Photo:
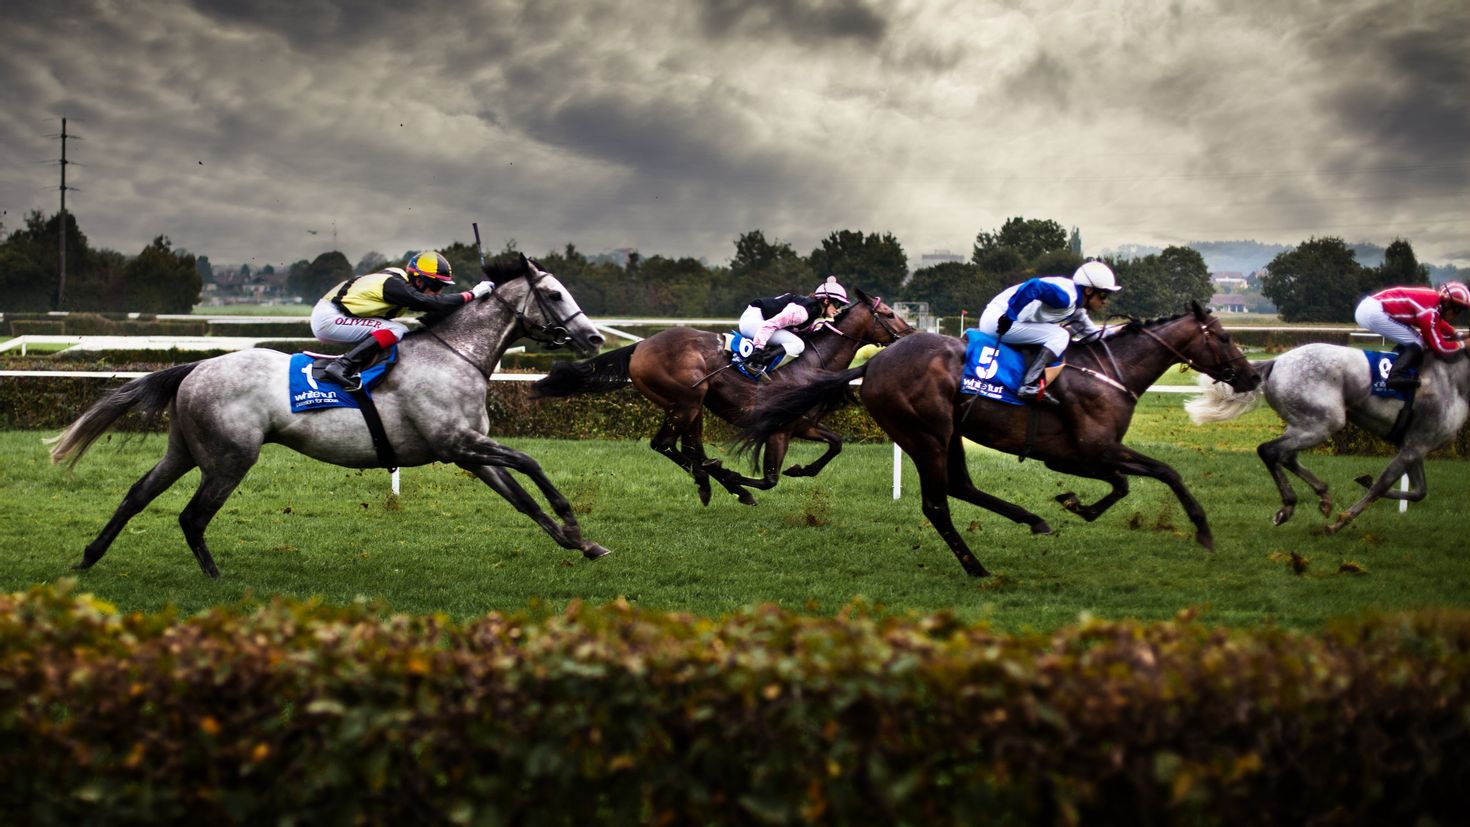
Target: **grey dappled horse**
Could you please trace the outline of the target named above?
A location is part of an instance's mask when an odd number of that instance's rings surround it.
[[[1371,375],[1363,350],[1319,343],[1297,347],[1268,362],[1251,363],[1265,380],[1260,388],[1240,394],[1218,384],[1206,384],[1205,393],[1184,405],[1195,423],[1231,420],[1256,406],[1263,397],[1287,425],[1283,436],[1260,445],[1257,450],[1280,490],[1283,506],[1272,519],[1278,526],[1293,515],[1297,497],[1283,469],[1296,474],[1317,493],[1321,514],[1330,518],[1333,507],[1327,484],[1299,465],[1298,452],[1319,445],[1350,422],[1379,437],[1388,437],[1405,403],[1370,394]],[[1470,386],[1470,360],[1461,353],[1450,359],[1427,357],[1420,369],[1422,384],[1416,393],[1413,416],[1404,434],[1399,450],[1376,480],[1364,474],[1356,479],[1368,489],[1362,498],[1327,527],[1328,534],[1339,531],[1378,498],[1418,501],[1426,495],[1423,456],[1453,439],[1466,420]],[[1391,491],[1391,486],[1406,472],[1410,479],[1410,491]]]
[[[447,461],[468,470],[543,528],[557,543],[594,560],[609,550],[583,538],[569,504],[531,457],[487,438],[486,383],[510,343],[524,336],[555,347],[568,343],[581,355],[593,354],[604,340],[562,284],[523,255],[501,256],[486,268],[487,276],[499,284],[491,294],[455,310],[433,326],[409,333],[399,344],[399,363],[372,394],[399,464],[406,467]],[[204,538],[207,525],[258,459],[263,443],[280,443],[312,458],[352,468],[374,468],[381,464],[360,410],[339,408],[292,414],[287,391],[288,354],[254,348],[166,369],[125,384],[96,403],[57,438],[51,460],[74,465],[92,443],[126,412],[134,409],[154,419],[167,409],[171,419],[165,456],[130,489],[110,521],[86,548],[78,569],[88,569],[100,559],[126,523],[189,470],[200,467],[200,486],[179,517],[182,530],[202,570],[213,578],[219,574]],[[507,470],[530,477],[562,522],[558,526]]]

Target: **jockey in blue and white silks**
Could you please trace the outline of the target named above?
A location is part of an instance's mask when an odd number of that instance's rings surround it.
[[[997,336],[1002,342],[1013,345],[1040,346],[1027,368],[1017,395],[1023,398],[1036,399],[1041,391],[1041,377],[1046,367],[1058,361],[1074,335],[1084,340],[1100,338],[1103,330],[1089,317],[1089,311],[1101,310],[1111,293],[1120,289],[1111,269],[1103,262],[1089,261],[1077,269],[1071,278],[1060,276],[1035,277],[1006,289],[993,298],[981,315],[977,325],[980,330]]]

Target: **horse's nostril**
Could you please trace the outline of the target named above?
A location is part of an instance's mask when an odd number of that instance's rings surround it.
[[[605,342],[605,338],[600,335],[595,334],[589,337],[589,342],[594,345],[601,346]]]

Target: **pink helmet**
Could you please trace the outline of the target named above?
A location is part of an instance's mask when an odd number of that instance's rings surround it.
[[[1442,304],[1458,306],[1462,308],[1470,308],[1470,288],[1459,282],[1451,281],[1443,284],[1439,287],[1438,292]]]
[[[828,276],[826,280],[812,292],[812,296],[819,298],[827,298],[846,304],[849,300],[847,292],[834,276]]]

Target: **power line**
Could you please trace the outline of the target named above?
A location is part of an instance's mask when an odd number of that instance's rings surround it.
[[[60,173],[60,210],[58,218],[59,242],[59,278],[53,309],[60,310],[63,306],[66,283],[66,193],[70,188],[66,184],[66,167],[72,162],[67,161],[66,146],[68,139],[81,140],[79,136],[68,134],[66,130],[67,118],[61,117],[62,128],[59,136],[61,144],[61,152],[59,161]]]

